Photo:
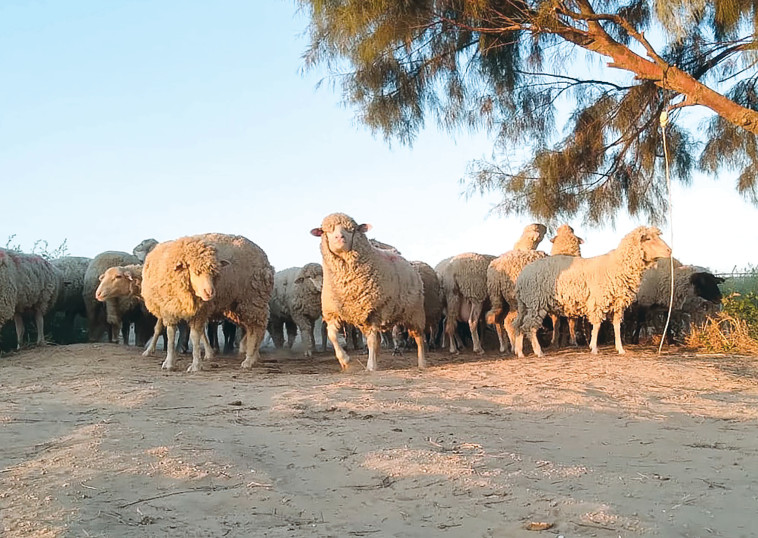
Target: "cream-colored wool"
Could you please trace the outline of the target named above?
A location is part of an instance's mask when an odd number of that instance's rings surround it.
[[[312,356],[315,346],[314,328],[316,320],[321,316],[321,292],[323,285],[323,271],[321,265],[316,263],[309,263],[302,267],[294,267],[277,272],[274,277],[274,288],[270,302],[269,331],[276,347],[292,347],[299,328],[305,352],[306,357]],[[287,328],[287,342],[284,341],[284,328]],[[322,333],[322,342],[326,335]]]

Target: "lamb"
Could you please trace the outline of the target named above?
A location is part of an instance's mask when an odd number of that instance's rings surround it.
[[[603,255],[589,258],[558,255],[536,260],[523,269],[516,282],[516,294],[518,306],[518,314],[514,323],[517,333],[515,349],[518,356],[523,357],[523,338],[525,333],[529,333],[533,349],[537,356],[544,356],[535,334],[546,314],[553,314],[574,317],[586,316],[592,325],[590,348],[591,353],[598,354],[597,339],[601,323],[608,314],[612,314],[616,348],[619,354],[625,353],[621,341],[620,328],[625,308],[631,304],[639,288],[643,272],[655,263],[657,259],[670,256],[672,251],[660,237],[660,229],[653,227],[640,226],[625,236],[620,242],[617,248]]]
[[[0,327],[13,317],[15,321],[17,338],[17,349],[21,348],[25,330],[23,316],[33,313],[37,330],[37,345],[46,345],[44,333],[44,316],[56,302],[62,282],[62,273],[49,262],[40,256],[32,254],[26,254],[10,250],[0,249]]]
[[[473,253],[463,253],[439,263],[437,270],[444,290],[447,314],[445,331],[450,341],[450,353],[456,353],[455,332],[458,320],[467,322],[471,331],[474,353],[484,354],[478,332],[479,321],[489,295],[487,285],[487,269],[496,256]],[[535,223],[527,226],[514,246],[514,250],[534,250],[544,236],[546,229],[544,225]]]
[[[158,243],[158,241],[152,238],[142,240],[133,250],[133,255],[138,259],[140,264],[143,264],[147,255]]]
[[[690,322],[701,323],[705,320],[705,316],[716,311],[721,303],[722,296],[718,286],[724,279],[716,276],[706,269],[701,267],[681,264],[674,259],[674,288],[672,310],[672,318],[689,318]],[[660,260],[643,274],[640,286],[635,300],[630,307],[629,316],[633,321],[632,343],[639,343],[639,337],[642,327],[653,318],[656,312],[667,312],[671,296],[671,269],[672,261],[669,257]],[[670,331],[667,336],[671,344],[674,340]]]
[[[333,213],[323,219],[321,227],[311,230],[311,234],[320,238],[324,281],[322,291],[322,316],[327,325],[328,337],[334,347],[336,356],[343,370],[349,366],[350,358],[338,341],[338,332],[342,323],[356,325],[366,337],[369,354],[367,365],[369,371],[376,370],[381,344],[380,331],[391,329],[395,324],[403,324],[417,343],[417,363],[419,368],[425,368],[425,353],[423,333],[425,323],[424,312],[424,296],[422,279],[410,263],[401,256],[372,246],[365,234],[372,226],[368,224],[358,225],[355,220],[343,213]]]
[[[246,354],[241,368],[251,368],[260,358],[259,348],[264,336],[269,314],[269,302],[273,289],[274,271],[264,251],[257,245],[243,236],[212,233],[185,237],[159,244],[147,255],[143,269],[142,295],[148,310],[166,325],[168,337],[167,356],[162,365],[162,369],[173,370],[175,366],[175,352],[174,347],[176,324],[181,320],[188,320],[193,348],[193,360],[187,371],[194,372],[202,370],[201,341],[205,349],[206,358],[211,358],[213,353],[204,332],[207,321],[221,315],[245,329],[245,336],[240,345],[240,351]],[[155,324],[157,334],[160,324]]]
[[[75,317],[78,315],[86,319],[87,313],[83,296],[83,289],[84,277],[91,258],[85,257],[67,256],[51,260],[51,264],[61,272],[62,279],[57,301],[52,309],[53,312],[61,312],[64,317],[64,333],[68,338],[73,333]]]
[[[106,326],[110,327],[109,335],[109,341],[118,342],[120,332],[124,344],[128,345],[131,322],[135,322],[135,343],[139,346],[144,346],[150,333],[152,326],[149,319],[145,321],[139,300],[134,297],[126,297],[110,298],[105,301],[105,308],[95,297],[96,290],[100,283],[100,277],[108,268],[112,267],[139,264],[137,256],[121,251],[106,251],[95,256],[90,263],[85,273],[83,285],[83,296],[87,313],[89,341],[97,341],[101,339]]]
[[[288,337],[286,348],[292,348],[298,327],[305,350],[305,357],[311,357],[315,348],[314,328],[316,320],[321,316],[321,293],[323,282],[323,269],[319,263],[309,263],[302,267],[294,267],[277,272],[274,276],[274,288],[270,303],[269,331],[276,347],[281,348],[284,344],[283,326],[287,329]],[[325,334],[322,334],[322,342],[325,342]]]
[[[425,327],[424,331],[428,345],[431,346],[435,342],[440,320],[442,319],[444,307],[444,299],[439,279],[437,274],[434,269],[423,261],[410,261],[411,265],[417,270],[422,280],[424,292],[424,297]]]

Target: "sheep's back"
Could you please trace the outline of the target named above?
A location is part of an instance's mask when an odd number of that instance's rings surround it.
[[[487,282],[487,269],[491,261],[495,259],[495,256],[472,253],[465,253],[453,257],[448,268],[455,283],[455,287],[463,297],[475,301],[482,302],[488,297]]]
[[[488,266],[486,280],[488,293],[491,298],[496,297],[502,297],[510,304],[515,306],[516,296],[516,280],[524,267],[533,262],[547,256],[547,254],[541,251],[531,250],[511,250],[492,260]]]
[[[272,317],[283,318],[291,318],[290,299],[294,292],[295,280],[301,269],[300,267],[292,267],[281,271],[277,271],[274,276],[274,285],[269,303],[271,309],[270,313]]]
[[[5,249],[0,249],[0,325],[13,318],[14,316],[18,293],[16,274],[17,273],[16,266],[11,257],[10,252]]]
[[[18,253],[13,252],[9,255],[16,265],[16,276],[17,296],[15,309],[17,313],[39,311],[44,314],[53,306],[57,299],[62,280],[61,272],[45,259],[38,255]]]

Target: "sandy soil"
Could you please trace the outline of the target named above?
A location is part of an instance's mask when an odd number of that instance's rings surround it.
[[[238,357],[220,357],[204,373],[161,372],[159,358],[141,358],[139,350],[105,343],[30,349],[0,358],[0,524],[3,536],[299,536],[496,537],[529,536],[758,536],[758,357],[700,356],[674,351],[659,358],[652,348],[633,348],[623,357],[604,347],[598,357],[576,350],[549,353],[544,359],[501,359],[495,351],[482,356],[430,353],[428,370],[415,369],[415,356],[379,358],[380,372],[341,372],[332,354],[320,354],[312,360],[269,350],[259,368],[241,372]]]

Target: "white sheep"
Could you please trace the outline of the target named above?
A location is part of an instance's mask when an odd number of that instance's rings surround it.
[[[485,317],[486,323],[494,325],[498,336],[501,354],[507,350],[503,333],[505,329],[512,350],[515,342],[515,330],[512,325],[517,313],[517,305],[515,293],[515,282],[522,269],[534,260],[546,257],[546,253],[535,250],[543,238],[546,231],[546,226],[535,223],[527,226],[512,250],[508,251],[491,261],[486,270],[486,285],[491,306]]]
[[[439,324],[443,316],[444,308],[444,298],[438,275],[432,267],[423,261],[410,261],[411,265],[418,271],[423,283],[424,293],[425,328],[424,330],[427,342],[431,346],[436,340]]]
[[[0,328],[11,318],[15,321],[17,340],[17,349],[21,348],[25,331],[23,315],[34,315],[37,332],[37,345],[45,345],[44,326],[44,316],[56,302],[62,280],[62,273],[48,261],[38,255],[22,253],[10,250],[0,249]]]
[[[687,323],[702,323],[706,316],[718,310],[722,297],[718,284],[725,280],[714,275],[706,268],[690,265],[684,265],[673,259],[674,283],[672,310],[672,318]],[[636,298],[629,309],[629,317],[632,321],[632,343],[639,343],[640,330],[659,313],[667,313],[671,297],[671,258],[662,258],[655,265],[644,272]],[[674,339],[670,331],[667,336],[671,344]]]
[[[193,372],[202,370],[201,341],[208,359],[214,355],[204,332],[208,320],[223,316],[245,329],[245,336],[240,345],[240,352],[245,352],[242,368],[251,368],[260,356],[259,348],[265,333],[269,312],[269,302],[273,287],[274,270],[265,253],[259,246],[243,236],[222,234],[203,234],[160,243],[147,255],[143,269],[142,294],[146,307],[161,323],[166,325],[168,339],[167,356],[161,368],[172,370],[175,366],[175,352],[174,348],[176,325],[180,320],[188,320],[193,348],[193,361],[187,370]],[[160,322],[156,327],[153,343],[157,338]],[[146,355],[155,350],[148,349]]]
[[[552,244],[550,255],[556,255],[581,256],[581,246],[584,242],[583,239],[575,235],[573,228],[567,224],[562,224],[556,231],[556,235],[549,240]],[[553,314],[551,316],[553,327],[551,346],[555,346],[558,342],[561,317]],[[569,330],[569,343],[573,346],[577,346],[576,331],[576,326],[577,318],[573,317],[567,318]],[[512,305],[516,306],[515,301]]]
[[[135,323],[135,343],[139,346],[144,346],[152,330],[152,320],[145,318],[139,300],[134,297],[121,297],[107,299],[104,304],[96,299],[95,293],[100,283],[100,277],[108,268],[113,267],[138,264],[140,260],[135,256],[123,251],[106,251],[95,256],[89,264],[84,276],[83,289],[83,297],[87,313],[89,341],[100,341],[107,326],[110,329],[108,333],[109,341],[118,342],[121,335],[124,345],[128,345],[131,323]]]
[[[450,342],[450,353],[456,353],[455,335],[458,321],[468,322],[471,333],[474,352],[480,354],[484,353],[478,333],[479,322],[489,295],[487,284],[487,269],[496,256],[474,253],[463,253],[440,262],[436,268],[445,294],[446,316],[445,330]],[[546,229],[542,224],[534,223],[525,227],[521,236],[514,246],[514,250],[533,251],[545,235]]]
[[[348,367],[350,358],[338,341],[338,332],[342,324],[349,323],[359,328],[366,338],[369,353],[367,369],[371,371],[376,370],[381,344],[380,331],[391,329],[395,324],[403,324],[416,341],[418,352],[418,368],[425,368],[425,352],[423,339],[424,321],[424,303],[423,284],[420,276],[410,263],[401,256],[372,246],[365,234],[372,227],[367,224],[358,225],[351,217],[341,213],[333,213],[324,218],[320,227],[311,230],[312,235],[320,237],[324,283],[322,291],[322,318],[327,324],[328,337],[334,347],[336,356],[343,369]]]
[[[275,347],[280,348],[284,345],[288,348],[292,347],[298,328],[301,335],[306,357],[311,357],[315,348],[314,326],[317,320],[321,315],[321,292],[323,284],[323,271],[321,265],[317,263],[309,263],[302,267],[295,267],[279,271],[274,276],[274,288],[270,302],[269,331],[274,342]],[[288,338],[285,345],[284,341],[283,326],[287,329]],[[322,343],[326,335],[322,333]]]
[[[533,349],[537,356],[544,356],[535,333],[546,315],[553,314],[574,317],[586,316],[592,325],[590,352],[597,355],[597,336],[602,322],[610,313],[614,327],[616,350],[623,355],[620,328],[625,308],[634,300],[644,271],[659,258],[671,256],[671,250],[661,238],[659,228],[639,226],[622,239],[617,248],[603,255],[589,258],[558,255],[539,259],[524,267],[516,282],[516,293],[518,305],[518,315],[514,323],[517,333],[515,349],[518,356],[523,358],[523,338],[525,333],[529,333]]]

